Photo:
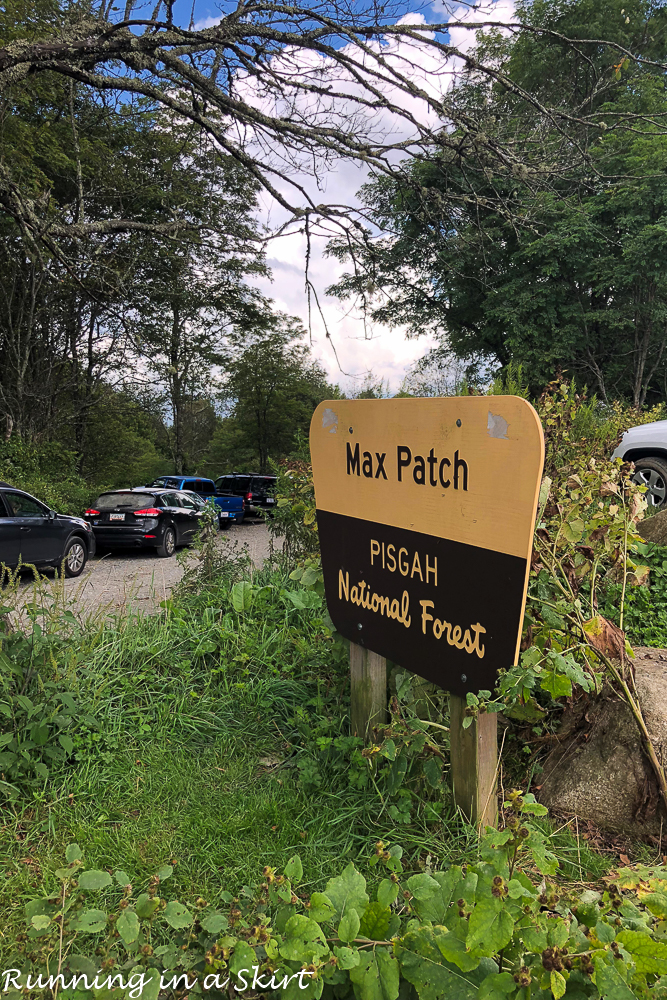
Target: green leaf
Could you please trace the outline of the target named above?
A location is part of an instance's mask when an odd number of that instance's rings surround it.
[[[562,532],[565,538],[572,544],[577,544],[580,540],[585,527],[583,519],[576,518],[565,522],[562,526]]]
[[[155,969],[147,968],[140,966],[136,966],[127,973],[127,982],[131,981],[133,976],[139,977],[142,973],[145,977],[143,981],[143,987],[141,991],[141,1000],[157,1000],[160,990],[160,973]],[[129,993],[135,991],[127,988],[124,995],[125,1000],[131,1000]]]
[[[132,883],[129,877],[124,871],[120,870],[116,870],[114,873],[114,877],[119,886],[123,887],[123,888]]]
[[[309,916],[318,923],[330,921],[335,916],[335,909],[332,903],[324,893],[316,892],[311,895],[310,901]]]
[[[442,782],[442,768],[440,763],[436,757],[430,757],[423,763],[423,771],[428,784],[435,789],[439,788]]]
[[[233,609],[240,613],[247,610],[251,607],[255,589],[249,581],[245,580],[235,583],[232,587],[231,594]]]
[[[162,916],[171,927],[175,929],[182,929],[191,926],[193,919],[191,914],[183,904],[175,900],[171,900],[162,912]]]
[[[558,1000],[563,996],[567,988],[567,984],[565,979],[559,971],[551,971],[550,978],[550,982],[551,990],[555,999]]]
[[[67,754],[71,754],[74,749],[74,744],[72,740],[69,736],[65,735],[61,735],[58,737],[58,741],[63,749]]]
[[[483,958],[478,963],[478,967],[469,973],[464,973],[455,966],[448,963],[444,960],[435,941],[433,928],[425,924],[416,929],[408,931],[395,947],[395,953],[400,964],[402,977],[414,986],[421,1000],[477,1000],[479,986],[486,976],[497,971],[497,966],[491,959]]]
[[[294,914],[289,919],[285,927],[283,943],[280,948],[280,954],[285,959],[307,964],[318,960],[329,952],[322,930],[315,921],[300,914]]]
[[[238,941],[234,946],[233,954],[229,962],[229,970],[235,976],[244,971],[249,972],[253,965],[257,964],[257,958],[255,952],[252,947],[243,941]]]
[[[99,870],[88,870],[78,874],[78,884],[80,889],[89,890],[99,890],[107,887],[111,885],[113,880],[108,872]]]
[[[394,902],[398,895],[399,888],[397,883],[395,883],[390,879],[383,879],[378,887],[377,894],[377,900],[382,907],[389,907]]]
[[[343,917],[341,918],[338,929],[338,936],[340,940],[346,943],[350,943],[359,935],[360,919],[356,910],[348,907]]]
[[[288,861],[284,871],[285,876],[293,883],[298,883],[302,880],[303,874],[303,870],[302,863],[299,856],[295,855]]]
[[[374,902],[369,905],[361,917],[359,936],[368,938],[372,940],[379,941],[386,940],[388,935],[392,917],[391,910],[378,902]]]
[[[613,966],[607,965],[604,959],[596,956],[593,960],[596,984],[600,996],[607,1000],[637,1000],[636,995],[628,986],[619,973]],[[643,935],[646,939],[650,944],[650,938]]]
[[[548,808],[537,802],[534,795],[531,793],[524,793],[521,809],[521,813],[534,814],[532,815],[544,816],[548,814]]]
[[[52,918],[45,914],[36,914],[31,919],[31,923],[34,928],[38,930],[43,930],[52,924]]]
[[[370,900],[366,892],[366,882],[362,875],[357,871],[351,861],[340,876],[331,879],[326,883],[325,894],[333,905],[335,913],[338,918],[342,917],[349,906],[362,914]]]
[[[224,914],[217,911],[212,911],[201,919],[201,927],[208,933],[214,935],[219,934],[222,930],[226,930],[229,924],[228,917]]]
[[[359,965],[350,969],[350,979],[354,987],[354,993],[358,1000],[397,1000],[399,992],[399,965],[395,957],[385,948],[377,948],[370,952],[361,953]]]
[[[635,964],[637,972],[644,975],[648,974],[667,975],[667,942],[656,940],[649,935],[639,931],[629,930],[622,930],[616,937],[616,941],[630,954]]]
[[[121,912],[116,923],[116,927],[125,945],[129,945],[136,941],[139,935],[140,929],[140,924],[136,912],[130,909],[126,909]]]
[[[434,927],[433,932],[434,940],[441,954],[446,961],[456,966],[464,972],[468,972],[476,968],[481,960],[478,951],[468,951],[464,940],[455,933],[443,927]]]
[[[569,936],[570,930],[569,924],[560,918],[556,918],[549,921],[547,925],[548,929],[548,941],[549,945],[560,948],[564,947],[567,942]],[[612,936],[611,940],[613,940],[613,931]]]
[[[549,693],[554,699],[564,696],[570,696],[572,693],[572,686],[571,682],[567,676],[558,673],[554,668],[543,675],[541,682],[541,688]]]
[[[138,898],[135,906],[135,910],[140,919],[148,919],[157,909],[160,903],[159,897],[155,897],[151,898],[147,893],[142,893]]]
[[[168,878],[173,874],[173,866],[169,865],[164,865],[157,871],[157,876],[161,882]]]
[[[77,954],[70,954],[67,959],[67,966],[71,973],[84,973],[91,981],[99,971],[99,966],[88,957]]]
[[[660,892],[655,892],[650,894],[642,895],[642,902],[653,915],[663,919],[667,918],[667,894]]]
[[[514,878],[508,882],[508,894],[511,899],[516,899],[524,897],[534,898],[536,892],[528,890],[518,879]]]
[[[489,956],[497,953],[508,944],[512,937],[514,929],[514,922],[511,916],[505,909],[501,900],[491,895],[477,902],[468,921],[468,935],[466,941],[467,949],[481,948]]]
[[[333,950],[334,954],[338,960],[338,967],[344,970],[349,970],[359,965],[361,953],[358,950],[349,948],[345,946],[335,946]]]
[[[516,988],[516,984],[512,975],[508,972],[490,974],[483,981],[479,990],[478,1000],[497,1000],[506,994],[514,992]]]
[[[96,933],[104,929],[107,924],[107,914],[100,910],[93,909],[87,910],[80,913],[77,918],[74,929],[80,933]]]
[[[434,878],[424,873],[415,875],[408,879],[406,885],[408,889],[417,901],[425,901],[440,891],[440,885]]]

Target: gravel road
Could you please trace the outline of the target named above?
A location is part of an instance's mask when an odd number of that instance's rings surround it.
[[[152,611],[170,592],[183,575],[184,565],[175,557],[164,559],[149,551],[118,550],[91,559],[80,578],[56,580],[53,570],[43,571],[46,580],[38,596],[35,592],[31,575],[25,574],[20,585],[19,603],[24,604],[32,600],[33,593],[40,600],[51,600],[57,596],[67,604],[72,602],[72,611],[84,612],[96,609],[112,615],[131,610]],[[270,538],[266,524],[247,521],[219,533],[218,542],[220,548],[239,553],[246,550],[256,567],[260,568],[270,551]]]

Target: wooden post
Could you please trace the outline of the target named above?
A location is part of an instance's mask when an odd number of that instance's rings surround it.
[[[353,735],[357,735],[367,739],[373,726],[383,724],[387,717],[387,686],[386,659],[354,643],[350,643],[351,712],[351,730]]]
[[[496,785],[498,760],[497,739],[497,715],[493,713],[480,714],[467,729],[462,728],[465,716],[466,700],[450,694],[450,747],[452,780],[454,800],[470,823],[483,830],[485,826],[495,826],[497,822],[497,800]]]

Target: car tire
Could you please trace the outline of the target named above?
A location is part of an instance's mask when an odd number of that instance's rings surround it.
[[[162,542],[156,547],[157,555],[162,558],[168,558],[174,555],[176,548],[176,536],[173,528],[167,527],[164,532]]]
[[[227,519],[220,521],[220,530],[225,531],[231,529],[232,520],[231,518],[227,518]]]
[[[240,517],[236,519],[234,523],[238,524],[239,525],[243,524],[245,517],[245,512],[243,512],[240,516]]]
[[[68,543],[63,557],[64,571],[66,577],[71,578],[77,577],[82,573],[87,561],[88,553],[87,547],[84,541],[80,538],[74,537]]]
[[[632,476],[633,482],[648,487],[645,497],[650,507],[664,509],[667,502],[667,461],[659,458],[642,458],[635,462],[635,471]]]

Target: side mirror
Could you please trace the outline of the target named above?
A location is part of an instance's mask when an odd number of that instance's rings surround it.
[[[55,510],[51,509],[50,509],[48,513],[48,517],[50,521],[55,519],[57,515]]]

